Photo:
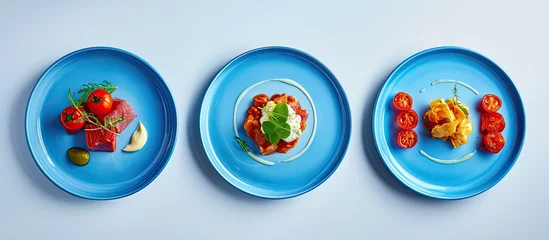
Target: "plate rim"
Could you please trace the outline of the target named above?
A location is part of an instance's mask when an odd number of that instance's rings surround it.
[[[53,184],[65,192],[76,197],[89,200],[97,200],[101,201],[121,199],[132,195],[142,190],[152,183],[163,171],[170,161],[178,141],[178,131],[179,121],[175,99],[172,94],[167,83],[159,72],[148,62],[136,54],[122,48],[100,45],[98,46],[94,46],[86,47],[74,50],[60,57],[46,68],[35,83],[29,95],[25,109],[25,135],[27,147],[31,155],[33,160],[41,172]],[[166,160],[158,167],[153,175],[147,180],[142,182],[141,186],[131,189],[131,191],[126,191],[121,194],[114,194],[110,196],[92,196],[92,195],[76,193],[59,183],[46,172],[44,168],[40,163],[36,156],[35,149],[31,146],[29,132],[29,121],[28,117],[29,113],[29,106],[36,93],[36,89],[50,72],[56,68],[66,60],[76,55],[95,50],[105,50],[120,53],[139,61],[141,63],[153,74],[158,75],[157,82],[167,91],[163,93],[167,97],[169,105],[173,105],[173,109],[172,109],[175,121],[173,125],[174,135],[173,143],[170,148],[166,150]]]
[[[377,153],[388,171],[401,183],[409,189],[423,196],[436,199],[445,200],[459,200],[474,197],[487,191],[499,183],[510,171],[514,166],[520,156],[525,143],[527,123],[526,122],[526,110],[518,89],[507,73],[498,65],[494,61],[482,54],[470,48],[458,46],[447,45],[445,46],[440,46],[424,49],[409,56],[395,67],[391,72],[377,93],[372,115],[372,132]],[[476,191],[468,194],[459,195],[454,197],[438,194],[430,194],[429,192],[415,186],[408,182],[400,175],[398,170],[388,163],[385,155],[380,150],[379,144],[381,140],[375,130],[378,123],[376,116],[381,103],[380,98],[381,94],[391,79],[394,78],[395,74],[407,64],[415,59],[434,52],[443,51],[457,51],[463,53],[468,53],[470,57],[485,63],[492,65],[485,67],[491,70],[497,70],[497,75],[506,79],[511,87],[511,92],[515,92],[518,98],[516,103],[519,107],[518,112],[519,121],[523,121],[523,131],[522,138],[518,139],[520,141],[518,149],[507,169],[493,178],[495,181],[482,187],[480,191]]]
[[[244,193],[253,196],[264,199],[275,200],[279,200],[297,197],[314,190],[328,180],[337,170],[345,158],[347,152],[349,147],[352,134],[352,115],[347,95],[340,82],[330,69],[322,62],[310,54],[300,49],[293,47],[278,45],[268,45],[251,49],[250,49],[239,54],[226,63],[217,73],[210,82],[201,102],[199,120],[202,119],[205,112],[206,98],[211,92],[214,84],[225,71],[236,62],[243,58],[256,52],[269,51],[288,51],[306,57],[308,61],[312,61],[316,65],[318,69],[322,70],[328,78],[332,80],[331,82],[340,93],[341,101],[349,122],[348,130],[343,139],[345,145],[342,149],[340,157],[330,171],[325,177],[309,187],[303,190],[291,194],[287,194],[279,196],[275,196],[267,194],[261,194],[248,190],[233,182],[225,175],[227,171],[224,171],[217,166],[216,163],[222,165],[220,161],[215,161],[208,150],[205,141],[206,129],[203,129],[202,124],[199,125],[201,144],[204,149],[206,156],[217,173],[220,176],[228,183],[235,188]],[[234,177],[237,181],[240,179]]]

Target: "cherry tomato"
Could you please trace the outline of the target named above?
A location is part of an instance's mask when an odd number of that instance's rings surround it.
[[[482,99],[481,103],[484,110],[484,111],[489,112],[496,112],[500,109],[502,105],[502,101],[498,96],[491,94],[486,94]]]
[[[501,133],[495,132],[493,133],[489,133],[484,135],[483,138],[483,143],[484,147],[488,152],[493,153],[499,153],[505,144],[505,140]]]
[[[69,134],[73,134],[79,131],[83,127],[85,123],[85,119],[83,117],[81,113],[82,109],[81,108],[79,112],[74,106],[70,106],[65,108],[62,112],[59,117],[59,119],[66,132]]]
[[[411,110],[404,110],[399,112],[397,116],[397,122],[399,126],[403,129],[412,129],[416,127],[418,123],[418,116],[416,112],[414,110],[410,109]]]
[[[506,125],[505,121],[502,115],[496,112],[492,112],[494,113],[486,113],[482,114],[481,119],[481,128],[484,133],[498,132],[498,133],[503,131]]]
[[[396,94],[393,100],[393,104],[396,109],[399,110],[407,110],[411,109],[413,101],[411,96],[409,94],[402,92],[400,92]]]
[[[98,89],[90,93],[88,97],[86,105],[89,111],[96,115],[97,116],[104,116],[108,114],[112,108],[113,102],[112,96],[106,91],[102,89]]]
[[[403,129],[398,133],[397,140],[398,145],[403,148],[411,148],[415,146],[418,140],[418,137],[415,131],[413,130],[409,130]]]

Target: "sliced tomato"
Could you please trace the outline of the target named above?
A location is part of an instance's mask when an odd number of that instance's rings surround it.
[[[402,92],[398,92],[393,99],[393,103],[394,107],[398,110],[408,110],[412,108],[412,104],[413,102],[412,98],[409,94]]]
[[[483,136],[483,143],[484,147],[488,152],[493,153],[498,153],[501,151],[505,144],[505,140],[501,133],[497,132],[492,132],[494,133],[488,133]]]
[[[415,146],[418,140],[418,137],[415,131],[414,130],[410,130],[404,129],[398,133],[397,140],[398,145],[403,148],[411,148]]]
[[[486,113],[482,114],[481,119],[481,129],[484,133],[501,132],[503,131],[506,125],[505,121],[502,115],[496,112],[491,112],[493,113]]]
[[[416,127],[418,123],[418,117],[417,113],[414,110],[410,109],[408,110],[404,110],[399,112],[397,116],[397,122],[399,126],[403,129],[412,129]]]
[[[497,96],[493,94],[485,94],[487,95],[483,96],[481,103],[483,109],[487,112],[496,112],[501,108],[502,104],[502,100]]]

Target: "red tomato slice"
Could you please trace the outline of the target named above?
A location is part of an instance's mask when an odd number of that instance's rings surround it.
[[[484,110],[484,111],[489,112],[496,112],[500,109],[502,105],[502,101],[498,96],[491,94],[486,94],[482,99],[481,103]]]
[[[418,137],[415,131],[413,130],[409,130],[403,129],[398,133],[397,140],[398,145],[403,148],[411,148],[415,146],[418,140]]]
[[[396,109],[399,110],[407,110],[411,109],[413,101],[412,97],[408,94],[403,92],[400,92],[396,94],[393,100],[393,104]]]
[[[481,128],[484,133],[501,132],[503,131],[506,125],[505,121],[502,115],[496,112],[491,112],[493,113],[486,113],[482,114],[481,119]]]
[[[397,116],[397,122],[399,126],[403,129],[412,129],[416,127],[418,123],[418,117],[417,113],[414,110],[410,109],[408,110],[404,110],[399,112]]]
[[[484,135],[483,138],[483,143],[484,147],[488,152],[493,153],[498,153],[501,151],[505,144],[505,140],[503,136],[499,132],[495,132],[493,133],[489,133]]]

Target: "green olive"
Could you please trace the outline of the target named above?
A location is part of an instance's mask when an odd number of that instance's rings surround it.
[[[76,148],[75,149],[74,147],[67,150],[67,155],[71,162],[75,164],[75,165],[82,166],[86,165],[89,161],[90,157],[90,155],[88,151],[84,149]]]

